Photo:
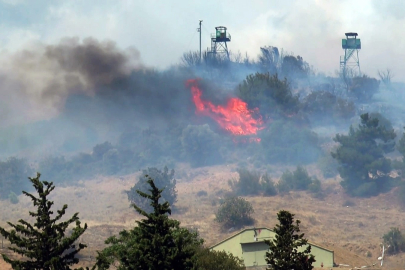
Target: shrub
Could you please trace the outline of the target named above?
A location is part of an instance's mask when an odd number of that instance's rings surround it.
[[[312,193],[312,194],[315,198],[319,198],[320,199],[324,197],[324,193],[323,193],[321,185],[321,181],[319,179],[315,178],[314,178],[311,183],[308,187],[308,191]]]
[[[338,173],[337,169],[338,165],[337,161],[333,158],[329,152],[328,152],[318,160],[317,164],[322,173],[325,178],[330,178],[335,177]]]
[[[275,185],[274,183],[268,174],[264,174],[261,179],[261,184],[263,192],[263,195],[268,196],[273,196],[277,194],[277,190]]]
[[[219,163],[223,160],[219,151],[220,142],[219,144],[220,136],[213,132],[207,124],[203,125],[189,125],[182,131],[181,140],[181,144],[183,149],[183,153],[186,159],[190,162],[191,166],[195,167],[202,166],[206,166]]]
[[[228,182],[231,187],[231,188],[235,194],[240,195],[255,195],[259,193],[261,189],[260,182],[260,174],[256,171],[249,171],[248,169],[244,168],[238,168],[237,171],[239,175],[239,179],[237,180],[231,180]]]
[[[194,265],[194,269],[208,270],[215,269],[238,270],[244,270],[246,269],[242,260],[231,253],[228,253],[224,251],[219,251],[211,250],[207,248],[202,248],[197,252],[196,259],[196,264]]]
[[[296,170],[293,172],[287,171],[283,173],[281,177],[281,181],[288,185],[290,190],[307,190],[313,180],[312,179],[304,168],[300,166],[297,166]]]
[[[389,232],[383,235],[383,240],[385,245],[387,245],[387,253],[390,254],[396,254],[402,251],[405,251],[405,239],[401,232],[398,228],[392,227]]]
[[[149,203],[148,199],[141,196],[137,193],[137,189],[142,192],[147,192],[149,187],[148,180],[150,178],[154,179],[154,183],[156,187],[163,190],[161,197],[161,202],[168,202],[173,208],[177,198],[176,184],[176,180],[174,177],[175,172],[172,168],[171,172],[167,167],[164,167],[163,171],[153,167],[142,171],[142,175],[140,176],[138,181],[130,190],[126,192],[129,200],[131,203],[136,205],[148,212],[152,211],[152,207]]]
[[[197,196],[199,197],[206,196],[208,195],[207,191],[203,190],[201,190],[197,192]]]
[[[243,198],[239,197],[227,197],[221,205],[216,213],[216,221],[222,224],[226,228],[236,227],[240,227],[244,225],[248,225],[253,223],[253,219],[251,216],[254,212],[252,205],[247,201]]]

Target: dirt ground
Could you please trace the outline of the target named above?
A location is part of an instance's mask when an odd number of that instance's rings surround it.
[[[252,204],[254,209],[255,226],[273,228],[277,222],[276,215],[279,210],[284,209],[296,214],[296,218],[302,221],[301,228],[308,240],[334,251],[335,263],[349,265],[342,268],[350,268],[369,266],[368,269],[380,269],[377,259],[381,254],[382,236],[392,227],[404,228],[405,214],[392,196],[395,191],[372,198],[362,199],[347,198],[339,184],[339,179],[324,179],[314,168],[308,167],[310,174],[316,174],[328,194],[323,200],[314,198],[305,192],[292,192],[288,195],[269,197],[258,196],[246,197]],[[98,177],[92,180],[81,181],[77,184],[69,186],[57,186],[50,198],[59,210],[63,204],[68,204],[67,217],[78,211],[80,220],[88,225],[88,229],[81,238],[81,242],[87,244],[88,248],[81,252],[81,265],[92,265],[96,252],[104,247],[104,240],[122,230],[131,228],[140,217],[129,204],[125,191],[130,189],[138,179],[138,173],[123,177]],[[237,178],[236,167],[231,165],[192,169],[182,164],[176,168],[178,197],[177,208],[172,217],[181,221],[183,226],[197,228],[208,247],[235,233],[222,230],[215,220],[215,212],[219,207],[218,201],[229,188],[228,179]],[[0,201],[1,212],[0,226],[8,228],[7,221],[15,223],[22,218],[30,221],[27,210],[32,209],[31,200],[20,194],[18,204],[12,204],[8,201]],[[405,269],[405,255],[385,256],[383,269]],[[281,175],[281,168],[273,167],[272,175]],[[0,269],[11,269],[11,268],[0,259]],[[196,196],[199,190],[207,191],[208,196]],[[4,241],[4,247],[0,252],[7,252],[8,243]]]

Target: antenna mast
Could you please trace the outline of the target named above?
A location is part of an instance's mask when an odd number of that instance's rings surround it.
[[[196,30],[198,31],[200,35],[199,40],[199,44],[200,46],[199,45],[200,59],[200,64],[202,59],[201,48],[201,27],[203,20],[199,20],[199,28]]]

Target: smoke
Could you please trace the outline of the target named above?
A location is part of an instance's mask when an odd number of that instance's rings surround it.
[[[82,42],[77,38],[65,38],[56,45],[35,44],[28,48],[12,54],[5,54],[1,60],[0,78],[1,110],[0,127],[18,124],[23,124],[39,120],[50,119],[59,115],[63,109],[67,99],[70,95],[79,94],[94,96],[98,90],[115,81],[129,76],[133,70],[142,68],[139,52],[133,48],[120,50],[113,41],[99,41],[92,38],[86,38]]]

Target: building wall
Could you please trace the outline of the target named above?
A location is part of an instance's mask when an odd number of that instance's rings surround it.
[[[276,233],[266,228],[256,228],[257,236],[255,239],[253,229],[247,229],[219,243],[211,248],[212,250],[221,251],[225,251],[233,254],[233,255],[243,259],[246,267],[255,266],[266,266],[265,255],[268,250],[268,246],[263,242],[266,240],[274,239]],[[316,262],[312,265],[315,267],[320,267],[322,262],[324,267],[333,267],[333,258],[334,256],[333,251],[328,250],[313,244],[311,244],[311,254],[315,255]],[[304,250],[307,247],[301,247],[300,251]]]

